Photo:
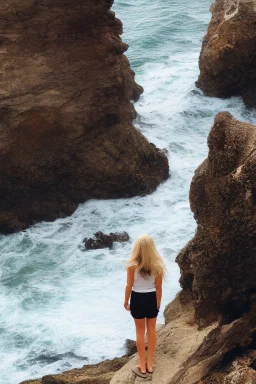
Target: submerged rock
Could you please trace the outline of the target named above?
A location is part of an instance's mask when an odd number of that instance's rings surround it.
[[[89,250],[95,249],[108,248],[106,247],[111,248],[113,244],[113,242],[124,242],[129,240],[129,236],[126,232],[122,232],[118,233],[118,232],[114,233],[110,233],[109,235],[101,233],[100,231],[94,234],[94,235],[96,239],[90,238],[89,239],[85,238],[84,240],[85,248]]]
[[[167,157],[144,137],[131,123],[137,114],[130,100],[137,100],[144,89],[134,82],[134,73],[131,69],[128,60],[123,54],[129,47],[121,41],[122,24],[110,9],[114,1],[96,0],[79,1],[67,0],[42,1],[26,0],[6,0],[0,11],[1,54],[0,103],[0,232],[7,233],[23,229],[37,221],[52,220],[72,214],[79,203],[91,198],[114,198],[141,195],[154,191],[159,183],[169,175]]]
[[[247,105],[256,107],[256,68],[255,64],[256,58],[256,30],[255,26],[256,20],[256,0],[216,0],[211,7],[212,17],[207,33],[204,37],[199,61],[200,75],[196,85],[204,91],[208,96],[227,97],[235,95],[241,95]]]

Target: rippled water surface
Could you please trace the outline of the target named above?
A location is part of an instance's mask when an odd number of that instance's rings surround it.
[[[69,218],[57,220],[53,223],[40,223],[23,232],[0,238],[0,384],[17,384],[23,380],[58,372],[124,354],[123,346],[126,338],[134,338],[134,328],[132,318],[123,308],[125,280],[125,261],[129,257],[132,244],[139,234],[148,233],[152,235],[167,265],[168,277],[164,284],[162,309],[175,295],[179,289],[179,270],[174,260],[178,252],[194,234],[195,224],[189,208],[188,197],[189,185],[195,169],[207,155],[207,136],[216,113],[222,110],[228,110],[238,119],[256,122],[255,115],[246,109],[239,98],[224,100],[204,97],[193,85],[198,75],[198,59],[202,39],[210,19],[209,0],[196,0],[192,3],[185,0],[116,0],[113,9],[124,24],[123,40],[131,46],[127,53],[138,83],[146,90],[136,105],[138,116],[135,124],[151,142],[169,151],[170,177],[152,195],[127,199],[103,201],[92,200],[80,205],[76,212]],[[105,232],[124,230],[129,232],[132,240],[128,243],[117,243],[112,250],[82,251],[82,241],[84,237],[90,237],[98,230]],[[159,322],[163,322],[163,317],[160,313]]]

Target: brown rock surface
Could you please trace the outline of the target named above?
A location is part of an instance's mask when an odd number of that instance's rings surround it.
[[[143,89],[134,82],[134,74],[124,53],[128,46],[118,37],[122,32],[122,24],[110,10],[113,0],[7,0],[0,5],[0,46],[1,64],[0,87],[0,232],[10,232],[22,229],[36,221],[51,220],[71,214],[79,203],[91,198],[110,198],[125,197],[152,192],[160,182],[168,177],[168,159],[131,124],[136,114],[131,100],[137,100]]]
[[[217,321],[199,331],[197,324],[192,321],[194,313],[193,299],[190,292],[182,291],[176,297],[174,301],[167,306],[165,310],[166,324],[157,331],[157,345],[155,353],[155,366],[153,375],[147,381],[157,384],[195,384],[205,376],[207,375],[210,370],[224,359],[230,351],[234,351],[237,345],[242,345],[244,349],[254,343],[252,338],[256,329],[256,306],[253,307],[250,312],[229,324],[220,325]],[[138,355],[136,354],[133,358],[116,373],[111,380],[109,384],[137,384],[143,382],[133,374],[131,370],[138,362]]]
[[[129,361],[129,357],[125,357],[118,358],[111,360],[106,360],[98,364],[90,365],[86,365],[79,369],[75,369],[58,374],[54,375],[49,375],[43,376],[41,379],[27,380],[19,384],[108,384],[116,371],[120,369],[123,365]]]
[[[251,106],[256,106],[256,52],[255,48],[256,42],[256,0],[216,0],[211,7],[212,17],[207,33],[204,37],[199,61],[200,75],[196,85],[204,91],[208,96],[229,97],[233,95],[242,95],[246,103]]]
[[[191,207],[198,225],[196,235],[180,253],[176,259],[181,269],[181,284],[184,289],[192,291],[196,309],[196,319],[201,327],[214,321],[218,320],[222,323],[228,323],[240,317],[245,313],[249,311],[255,298],[256,288],[256,176],[256,127],[250,124],[243,123],[235,119],[228,113],[220,113],[216,116],[214,125],[208,137],[209,153],[208,157],[196,171],[191,184],[190,195]]]
[[[256,353],[255,349],[250,351],[245,353],[240,356],[235,358],[230,362],[225,364],[221,364],[214,369],[202,380],[198,384],[256,384],[256,371],[252,366],[256,360]]]

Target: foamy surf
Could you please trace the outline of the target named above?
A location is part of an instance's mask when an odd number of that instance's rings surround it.
[[[132,244],[138,235],[145,233],[152,235],[166,263],[169,275],[164,283],[162,310],[179,290],[179,270],[175,262],[175,258],[180,249],[192,238],[196,227],[188,202],[189,185],[195,169],[207,155],[207,136],[215,115],[220,111],[229,110],[236,118],[256,123],[256,114],[245,108],[240,98],[223,100],[205,97],[194,85],[198,75],[198,59],[202,39],[210,18],[209,8],[211,1],[196,1],[188,7],[187,1],[157,0],[151,3],[147,0],[127,1],[115,0],[114,10],[125,26],[123,40],[131,45],[127,53],[139,84],[143,85],[145,92],[136,105],[138,116],[135,124],[147,138],[159,147],[168,149],[170,164],[170,178],[151,195],[126,199],[102,201],[92,200],[80,205],[76,212],[70,217],[50,223],[40,223],[23,232],[1,238],[0,268],[0,350],[1,384],[16,384],[20,381],[62,371],[122,355],[125,338],[135,338],[133,320],[123,307],[125,280],[125,261],[129,256]],[[131,241],[127,243],[116,243],[112,250],[83,251],[82,241],[84,237],[90,237],[99,230],[106,233],[123,230],[129,233]],[[158,322],[163,322],[162,311]]]

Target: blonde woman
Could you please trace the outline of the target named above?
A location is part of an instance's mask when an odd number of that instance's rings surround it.
[[[156,248],[154,241],[149,235],[145,234],[140,236],[135,243],[131,257],[127,263],[127,283],[125,291],[125,295],[124,308],[129,311],[134,319],[136,330],[136,341],[140,363],[133,371],[140,377],[147,377],[147,373],[153,373],[153,358],[156,342],[156,322],[161,303],[162,295],[162,280],[165,273],[165,267],[163,261]],[[146,362],[145,355],[145,346],[144,335],[147,326],[148,346],[148,357]]]

